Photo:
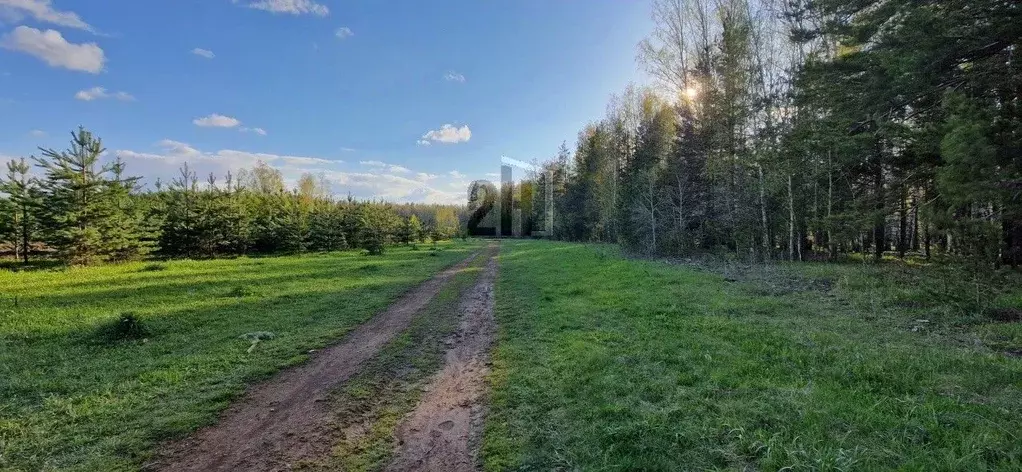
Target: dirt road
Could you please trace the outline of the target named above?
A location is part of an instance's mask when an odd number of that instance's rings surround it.
[[[471,263],[473,256],[437,275],[405,295],[387,309],[350,333],[340,342],[321,351],[306,363],[285,371],[271,379],[250,389],[242,399],[224,413],[218,423],[200,430],[184,440],[168,445],[156,460],[146,466],[146,470],[177,471],[223,471],[230,470],[267,471],[290,470],[298,461],[315,459],[329,454],[335,434],[327,397],[330,391],[358,372],[361,366],[379,352],[384,345],[409,326],[412,319],[441,289],[456,274]],[[496,244],[492,244],[485,253],[495,265]],[[487,274],[493,270],[488,265]]]
[[[494,283],[497,273],[497,259],[491,257],[482,275],[474,286],[463,295],[459,310],[461,317],[457,341],[447,352],[444,367],[432,381],[418,404],[397,429],[398,449],[387,471],[423,471],[464,472],[477,470],[479,465],[478,451],[485,411],[486,384],[485,377],[488,372],[489,356],[495,329],[493,314],[494,300]]]

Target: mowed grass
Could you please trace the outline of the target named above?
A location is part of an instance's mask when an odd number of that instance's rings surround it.
[[[1019,340],[1017,328],[970,320],[928,299],[925,272],[899,275],[896,270],[849,265],[786,265],[776,277],[727,279],[720,274],[667,263],[624,259],[614,247],[524,241],[504,243],[501,256],[501,273],[496,290],[499,331],[483,450],[487,470],[1022,470],[1022,360],[1004,351]],[[1017,293],[1004,295],[999,303],[1018,302]],[[777,284],[784,275],[796,278],[792,285]],[[922,313],[931,313],[933,320],[917,321]]]
[[[0,272],[0,470],[136,470],[149,458],[161,440],[181,436],[209,422],[253,381],[306,359],[309,351],[336,340],[396,299],[400,294],[480,247],[478,241],[443,244],[438,252],[394,247],[383,256],[365,256],[358,252],[209,261],[176,261],[35,272]],[[149,333],[143,339],[112,342],[97,334],[97,326],[115,320],[124,312],[134,312]],[[260,342],[249,354],[250,342],[238,336],[257,331],[272,332],[275,338]]]

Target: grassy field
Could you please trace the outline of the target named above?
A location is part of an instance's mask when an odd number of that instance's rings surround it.
[[[396,299],[401,293],[482,246],[480,242],[452,243],[437,252],[396,247],[380,258],[353,252],[306,256],[132,264],[91,268],[13,273],[0,271],[0,470],[135,470],[163,439],[179,436],[209,422],[252,381],[306,358],[308,351],[335,340]],[[148,332],[136,339],[115,341],[103,332],[125,312],[133,312]],[[275,336],[249,350],[250,342],[238,336],[253,332],[271,332]]]
[[[497,289],[498,335],[483,453],[487,470],[877,470],[1022,470],[1022,323],[993,321],[990,316],[1015,316],[1022,307],[1022,283],[1018,274],[976,281],[963,272],[911,264],[783,264],[768,266],[674,263],[627,259],[613,246],[505,240]],[[452,243],[439,252],[396,248],[379,258],[354,253],[209,261],[180,261],[0,274],[0,470],[135,470],[161,442],[209,423],[249,383],[306,358],[308,352],[342,336],[417,283],[480,248],[483,242]],[[406,332],[393,341],[333,398],[340,417],[366,426],[308,469],[378,470],[393,449],[393,427],[414,405],[423,385],[442,362],[443,339],[454,330],[457,294],[477,277],[482,257],[441,291]],[[117,319],[130,311],[146,329],[135,339],[111,340]],[[274,333],[254,347],[239,336],[254,332]]]
[[[498,343],[494,360],[492,403],[483,445],[487,470],[1022,470],[1022,360],[1016,356],[1022,345],[1019,323],[996,323],[973,311],[968,276],[891,263],[880,267],[822,264],[704,270],[684,265],[625,259],[614,247],[521,241],[503,243],[497,294]],[[998,282],[1016,291],[978,291],[986,308],[1022,307],[1017,276]],[[942,296],[941,286],[967,292]]]

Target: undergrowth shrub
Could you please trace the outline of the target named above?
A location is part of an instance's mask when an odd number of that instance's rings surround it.
[[[246,286],[235,286],[224,296],[229,297],[235,297],[240,298],[254,295],[254,291],[250,287]]]
[[[150,331],[134,313],[126,312],[115,318],[107,320],[101,323],[96,327],[95,334],[96,339],[105,343],[114,343],[124,341],[136,340],[145,338],[150,335]]]
[[[923,290],[931,300],[938,301],[949,308],[953,314],[957,315],[967,320],[989,316],[993,308],[993,304],[1003,290],[993,274],[986,271],[975,270],[975,267],[967,267],[942,266],[934,269],[933,281],[925,285]]]

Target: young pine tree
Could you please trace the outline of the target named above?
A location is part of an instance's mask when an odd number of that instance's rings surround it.
[[[34,213],[38,207],[38,201],[39,193],[36,181],[29,177],[29,165],[23,157],[19,160],[12,160],[7,163],[8,172],[6,178],[0,181],[0,191],[8,195],[10,219],[4,218],[9,228],[6,232],[11,243],[15,250],[15,256],[27,264],[29,260],[30,245],[35,235],[36,225],[36,219]]]
[[[410,242],[419,241],[424,241],[425,237],[425,231],[422,223],[418,216],[413,214],[408,219],[406,226],[410,238]]]
[[[101,254],[106,260],[116,262],[136,259],[151,253],[158,235],[145,223],[146,212],[141,200],[131,194],[136,190],[139,177],[124,177],[124,163],[118,158],[109,168],[111,178],[105,180],[101,192],[100,197],[96,203],[99,218],[95,221],[101,236]]]
[[[330,200],[325,200],[315,204],[309,218],[308,248],[315,251],[334,251],[346,249],[347,245],[345,234],[344,219],[345,215],[342,207]]]
[[[400,223],[399,218],[390,207],[376,204],[358,206],[358,225],[359,239],[362,248],[367,250],[370,255],[382,255],[386,245],[392,241]]]
[[[450,239],[457,235],[460,228],[460,221],[453,208],[447,207],[438,207],[435,214],[434,233],[433,240],[444,239]]]
[[[81,126],[77,132],[72,132],[71,148],[59,152],[52,149],[42,149],[43,158],[35,158],[45,175],[41,183],[41,205],[40,220],[46,243],[56,250],[58,257],[68,264],[88,264],[100,258],[105,249],[101,229],[109,224],[106,220],[110,217],[110,208],[104,201],[109,196],[108,183],[104,176],[112,169],[99,163],[99,156],[104,150],[100,141]]]

